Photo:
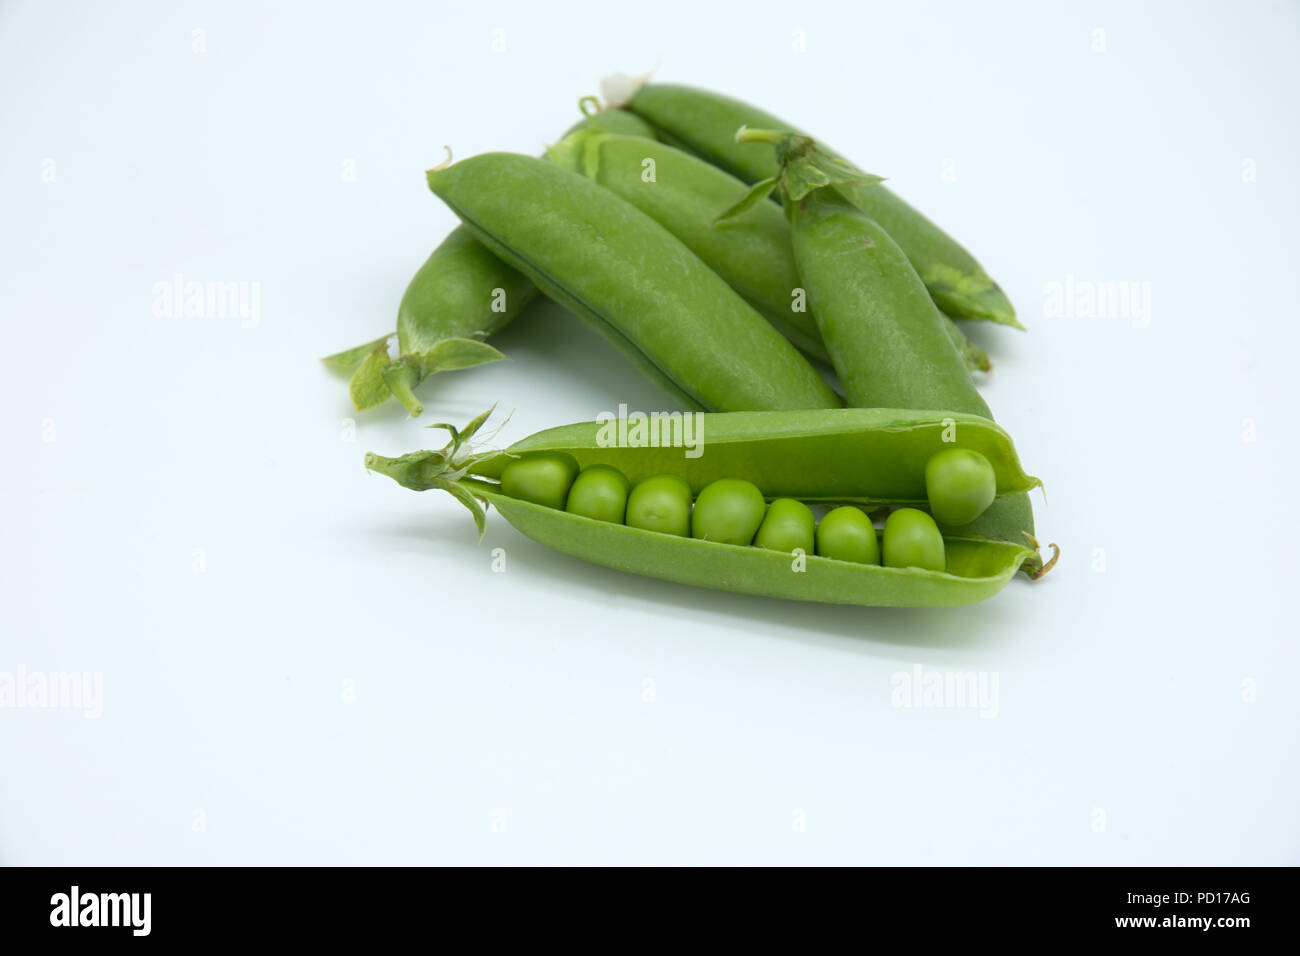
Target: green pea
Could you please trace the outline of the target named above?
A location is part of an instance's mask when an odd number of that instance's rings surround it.
[[[883,535],[883,562],[886,567],[903,568],[918,568],[943,572],[946,566],[944,541],[934,520],[930,515],[917,509],[901,508],[890,514],[886,520]]]
[[[868,516],[859,508],[847,505],[833,509],[822,518],[816,529],[816,553],[820,556],[843,561],[876,565],[880,563],[879,547],[876,530]]]
[[[764,517],[766,505],[762,492],[751,482],[740,479],[719,479],[704,487],[697,499],[691,522],[691,534],[696,538],[738,545],[750,545]]]
[[[623,524],[629,493],[630,483],[621,471],[611,466],[603,465],[593,465],[583,470],[574,481],[569,491],[565,511],[597,520]]]
[[[627,501],[626,524],[631,527],[679,536],[690,536],[691,488],[684,478],[673,475],[660,475],[643,480],[632,489]]]
[[[754,546],[789,553],[799,548],[806,554],[813,553],[815,520],[808,506],[797,500],[789,498],[778,498],[770,504],[754,539]]]
[[[939,524],[954,526],[966,525],[978,518],[996,498],[996,476],[992,465],[984,455],[972,449],[952,448],[933,455],[926,464],[925,473],[926,488],[931,512]]]
[[[562,452],[534,452],[510,461],[504,468],[501,475],[501,491],[508,496],[563,511],[570,486],[579,470],[577,462],[572,456]]]

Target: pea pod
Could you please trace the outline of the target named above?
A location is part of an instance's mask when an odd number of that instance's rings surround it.
[[[522,533],[551,548],[601,565],[654,578],[728,591],[827,603],[892,606],[949,606],[976,602],[996,594],[1035,552],[1022,544],[956,535],[943,538],[944,570],[886,566],[814,555],[793,556],[762,547],[659,532],[591,518],[507,495],[495,479],[509,463],[543,452],[547,461],[562,455],[582,464],[616,468],[635,481],[637,475],[679,476],[696,494],[729,470],[728,478],[756,485],[767,497],[821,500],[836,497],[868,502],[915,500],[924,496],[924,462],[954,430],[960,447],[978,447],[998,469],[1000,493],[1034,484],[1021,468],[1009,438],[995,424],[976,417],[902,410],[844,409],[777,414],[760,412],[702,415],[703,453],[692,458],[681,448],[606,444],[606,430],[633,427],[627,420],[579,424],[543,431],[501,452],[472,452],[467,445],[488,413],[462,431],[451,429],[452,441],[441,450],[418,452],[396,458],[367,455],[367,466],[415,490],[440,489],[451,493],[471,510],[482,534],[485,520],[481,503],[488,502]],[[812,495],[787,494],[789,488]]]
[[[677,238],[628,202],[582,176],[553,163],[509,153],[488,153],[428,172],[429,185],[496,255],[523,272],[545,293],[594,327],[685,408],[711,410],[827,408],[841,404],[836,394],[788,341]]]
[[[775,131],[742,130],[736,138],[751,145],[767,145],[779,159],[778,173],[764,184],[757,184],[746,198],[722,215],[724,219],[740,213],[763,197],[765,189],[777,188],[791,224],[794,259],[812,311],[841,381],[849,404],[859,406],[939,408],[991,418],[989,407],[979,395],[944,330],[942,317],[901,248],[884,228],[843,197],[837,186],[855,183],[860,174],[806,137]],[[1020,494],[996,502],[960,531],[1018,542],[1034,539],[1033,515],[1027,496]],[[1044,568],[1036,556],[1025,564],[1029,574],[1037,574]]]
[[[396,395],[413,417],[422,413],[422,406],[412,390],[425,378],[440,371],[463,369],[506,357],[484,341],[516,318],[538,295],[537,287],[526,277],[488,251],[466,226],[457,226],[432,253],[409,282],[398,308],[397,331],[398,358],[389,357],[388,336],[325,358],[326,365],[338,371],[355,371],[350,382],[350,394],[358,411],[373,407]],[[588,115],[569,130],[596,129],[653,139],[651,127],[631,113],[614,109]]]
[[[643,86],[624,103],[617,103],[651,123],[660,139],[688,150],[752,184],[776,175],[777,165],[772,153],[755,144],[737,144],[733,133],[742,126],[795,133],[795,127],[751,105],[717,94],[680,85],[651,84]],[[879,223],[905,252],[938,306],[957,318],[984,319],[1020,328],[1010,301],[969,252],[917,210],[886,188],[859,189],[844,183],[843,194]]]
[[[790,228],[778,205],[759,202],[722,227],[716,223],[717,212],[740,201],[748,191],[746,184],[715,166],[665,144],[593,129],[575,131],[547,152],[548,158],[580,173],[632,203],[683,242],[804,353],[826,363],[830,360],[813,316],[795,294],[800,285],[791,249]],[[950,318],[943,316],[945,330],[970,368],[986,370],[991,367],[986,355],[969,341]]]

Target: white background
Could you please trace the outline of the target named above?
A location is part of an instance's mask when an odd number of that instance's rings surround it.
[[[1295,3],[1009,4],[751,4],[727,16],[700,5],[156,3],[9,3],[0,9],[0,313],[2,320],[0,670],[101,673],[102,717],[72,709],[0,708],[0,863],[1300,863],[1296,480],[1299,28]],[[658,393],[573,319],[554,309],[521,321],[497,341],[513,360],[425,384],[426,420],[412,423],[395,404],[360,417],[350,441],[346,389],[316,358],[390,330],[405,281],[454,222],[422,182],[446,142],[461,156],[493,148],[535,153],[577,117],[575,102],[608,73],[657,67],[657,78],[737,94],[826,138],[961,238],[1008,291],[1029,330],[974,329],[998,364],[984,392],[1050,496],[1036,499],[1041,536],[1064,547],[1061,566],[1038,585],[1018,580],[987,604],[951,610],[870,610],[785,603],[635,579],[546,551],[495,517],[480,545],[467,515],[446,496],[413,494],[361,468],[365,450],[394,454],[440,441],[425,421],[463,421],[494,402],[513,413],[502,442],[617,407],[663,408]],[[184,279],[259,283],[259,322],[155,316],[153,287]],[[997,712],[893,707],[891,679],[919,664],[929,673],[979,672],[998,680]],[[1074,281],[1150,283],[1151,320],[1045,316],[1048,288]],[[496,547],[507,549],[507,573],[489,570]]]

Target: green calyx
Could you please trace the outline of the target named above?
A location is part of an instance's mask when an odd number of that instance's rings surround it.
[[[393,360],[389,354],[388,341],[391,335],[322,359],[327,366],[336,371],[346,371],[355,368],[349,382],[349,393],[355,408],[360,412],[375,407],[396,396],[412,417],[419,417],[424,407],[413,391],[424,379],[439,372],[465,369],[507,358],[499,350],[477,338],[452,337],[443,339],[430,348],[419,352],[405,353]]]
[[[389,333],[373,341],[321,358],[322,363],[332,371],[345,373],[352,372],[366,359],[368,355],[383,346],[386,350],[387,343],[393,333]]]
[[[736,143],[767,143],[775,146],[778,174],[756,182],[742,199],[719,216],[717,221],[722,222],[737,216],[767,198],[779,187],[782,200],[798,202],[816,190],[827,187],[835,187],[849,194],[850,201],[857,190],[875,185],[884,181],[883,177],[865,173],[852,165],[820,148],[813,139],[805,135],[774,130],[760,130],[743,127],[736,132]]]
[[[485,531],[486,519],[483,503],[470,490],[459,482],[469,474],[474,464],[485,456],[473,452],[469,443],[496,408],[492,407],[478,416],[461,430],[448,423],[437,423],[427,427],[449,431],[450,440],[442,449],[416,451],[393,458],[370,453],[365,455],[365,467],[369,470],[388,476],[404,487],[415,491],[442,490],[451,494],[472,513],[480,538]]]

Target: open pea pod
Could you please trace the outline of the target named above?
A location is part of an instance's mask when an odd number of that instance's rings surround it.
[[[980,451],[995,468],[998,495],[1020,494],[1039,483],[1022,469],[1009,436],[995,424],[978,416],[909,410],[841,409],[798,412],[679,413],[576,424],[542,431],[500,451],[472,451],[467,444],[487,414],[463,430],[450,429],[453,440],[441,450],[416,452],[396,458],[367,455],[366,466],[416,490],[447,490],[470,509],[483,533],[483,503],[491,504],[520,532],[549,547],[600,565],[658,579],[728,591],[826,603],[878,606],[948,606],[980,602],[1001,590],[1026,561],[1038,556],[1030,541],[1020,544],[953,533],[944,536],[946,563],[942,571],[882,566],[676,535],[591,518],[508,494],[500,479],[508,464],[539,452],[572,457],[582,469],[598,464],[616,468],[634,483],[653,476],[674,475],[686,480],[693,494],[719,478],[739,478],[757,485],[766,498],[793,498],[807,502],[851,502],[869,505],[921,506],[926,500],[924,465],[936,452],[955,447]]]

